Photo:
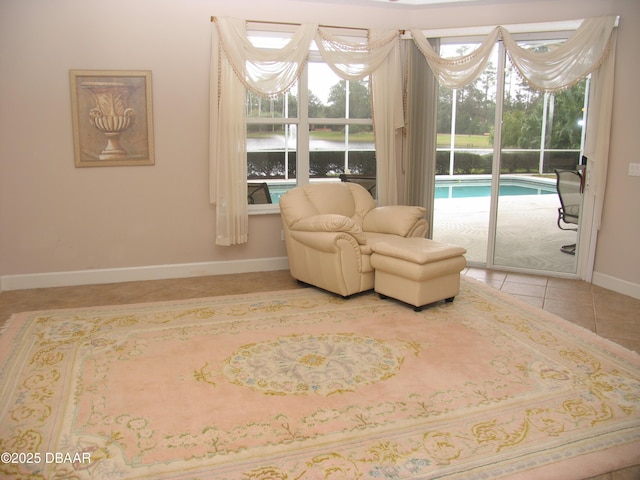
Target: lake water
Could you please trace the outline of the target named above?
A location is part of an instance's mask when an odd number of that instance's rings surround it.
[[[247,138],[247,151],[253,152],[262,151],[283,151],[286,147],[291,150],[295,150],[296,144],[295,137],[288,140],[286,146],[284,136],[274,136],[266,138]],[[345,151],[345,147],[344,142],[311,139],[309,147],[311,151]],[[369,150],[374,151],[375,147],[374,143],[356,142],[352,142],[349,146],[349,150]]]

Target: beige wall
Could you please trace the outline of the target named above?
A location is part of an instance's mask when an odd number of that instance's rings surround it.
[[[640,285],[640,262],[634,248],[640,244],[640,216],[629,211],[631,206],[640,205],[640,177],[626,176],[629,161],[640,162],[637,151],[639,97],[636,85],[640,74],[637,50],[640,40],[640,3],[635,0],[577,0],[516,2],[414,9],[371,6],[346,6],[337,1],[317,4],[294,0],[253,1],[151,0],[1,0],[0,13],[0,278],[51,272],[62,272],[285,257],[285,249],[280,237],[279,215],[251,216],[249,244],[237,247],[215,247],[215,209],[208,201],[208,98],[210,15],[269,20],[393,28],[486,25],[571,19],[594,15],[621,14],[611,162],[605,212],[596,259],[596,271],[614,279]],[[113,69],[152,70],[153,80],[156,166],[141,167],[74,168],[68,71],[72,69]]]

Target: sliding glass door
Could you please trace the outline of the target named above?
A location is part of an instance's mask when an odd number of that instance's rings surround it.
[[[433,220],[433,239],[449,243],[458,244],[466,248],[468,261],[484,265],[487,261],[490,220],[491,192],[491,180],[493,169],[493,133],[495,128],[497,51],[494,51],[494,59],[475,82],[462,89],[439,88],[437,127],[436,175]],[[456,57],[467,54],[479,46],[474,43],[441,44],[440,55],[447,57]]]
[[[499,86],[502,91],[502,124],[500,140],[500,168],[493,264],[498,267],[508,267],[567,273],[576,273],[576,250],[561,247],[577,243],[577,225],[560,224],[564,229],[558,227],[558,209],[561,205],[556,186],[556,170],[578,171],[583,144],[586,80],[558,93],[546,93],[531,89],[523,83],[514,67],[506,56],[503,81]],[[539,51],[550,51],[560,42],[552,39],[521,42],[520,47]]]
[[[576,242],[578,225],[558,220],[560,200],[556,187],[556,170],[578,171],[584,136],[586,80],[555,94],[539,92],[527,86],[510,63],[501,44],[497,44],[491,61],[482,75],[473,84],[458,90],[440,88],[438,119],[438,141],[433,239],[462,245],[468,250],[467,260],[472,265],[518,270],[575,274],[579,249],[563,248]],[[444,45],[440,54],[457,57],[476,48],[473,42]],[[551,39],[524,40],[520,46],[546,52],[563,40]]]

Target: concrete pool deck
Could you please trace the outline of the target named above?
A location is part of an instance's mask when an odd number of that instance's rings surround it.
[[[545,272],[575,273],[576,256],[560,252],[560,246],[576,242],[577,232],[560,230],[557,225],[557,210],[560,205],[557,195],[517,195],[515,196],[500,196],[498,204],[497,230],[494,263],[496,268],[505,267],[533,269]],[[469,263],[486,264],[490,197],[470,197],[468,198],[450,198],[434,199],[434,212],[433,239],[439,241],[460,245],[467,249],[466,259]]]
[[[514,185],[554,190],[553,194],[517,195],[500,195],[499,200],[494,267],[537,270],[543,273],[554,273],[573,274],[576,270],[576,256],[561,252],[561,246],[577,242],[577,232],[560,230],[557,225],[557,210],[560,205],[558,196],[555,190],[555,179],[534,176],[504,175],[500,178],[503,184]],[[483,267],[486,263],[488,235],[490,196],[455,198],[435,198],[434,206],[433,240],[460,245],[467,249],[467,262]],[[490,185],[490,175],[462,175],[453,177],[438,177],[436,187],[453,187]],[[278,202],[279,196],[295,185],[278,184],[271,192],[274,203]]]

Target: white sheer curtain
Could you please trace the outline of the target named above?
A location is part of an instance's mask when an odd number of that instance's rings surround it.
[[[583,211],[588,214],[591,224],[582,229],[590,253],[588,263],[582,267],[584,279],[590,280],[595,249],[595,234],[600,225],[606,178],[611,122],[616,33],[614,28],[618,17],[596,17],[583,20],[578,29],[557,50],[541,53],[533,52],[519,47],[511,34],[503,27],[496,27],[476,50],[465,56],[447,59],[440,57],[431,47],[422,31],[417,29],[410,30],[414,40],[441,83],[452,88],[459,88],[474,81],[484,68],[495,42],[501,38],[511,60],[524,80],[533,88],[552,92],[564,89],[592,74],[587,125],[585,153],[588,159],[587,178]]]
[[[365,44],[346,42],[334,36],[326,29],[313,24],[299,25],[288,44],[280,49],[256,49],[246,37],[246,21],[230,18],[217,18],[212,29],[210,119],[210,200],[216,204],[216,245],[232,245],[246,243],[248,239],[248,220],[246,174],[246,132],[244,111],[246,88],[260,95],[275,95],[288,90],[298,77],[306,61],[311,41],[315,39],[323,58],[340,77],[349,80],[359,80],[373,73],[372,83],[374,102],[374,116],[379,116],[381,120],[375,127],[377,157],[383,176],[393,168],[394,137],[385,130],[401,127],[401,91],[393,77],[400,74],[395,63],[399,37],[399,31],[375,32]],[[391,186],[381,185],[377,193],[388,202],[395,199],[395,190],[390,194]],[[376,90],[375,84],[380,84],[380,89]]]
[[[483,72],[497,40],[502,39],[512,62],[526,81],[534,88],[550,91],[557,91],[572,85],[598,68],[605,59],[611,48],[611,38],[617,17],[595,17],[584,20],[571,37],[558,48],[552,51],[540,53],[527,50],[519,46],[505,27],[495,27],[478,48],[467,55],[453,58],[444,58],[439,56],[430,45],[422,31],[418,29],[411,29],[412,37],[441,83],[450,88],[459,88],[471,83]]]
[[[597,17],[584,20],[578,29],[557,49],[541,53],[534,52],[521,48],[506,29],[500,27],[501,36],[511,60],[522,76],[534,88],[547,91],[557,91],[568,87],[584,78],[600,66],[609,52],[611,44],[611,37],[616,21],[616,17]]]
[[[425,57],[431,69],[437,77],[440,84],[449,88],[461,88],[473,82],[484,70],[490,58],[500,34],[500,28],[496,27],[484,40],[480,46],[469,54],[463,56],[452,58],[444,58],[434,51],[429,42],[422,31],[417,29],[412,29],[411,33],[414,41]]]
[[[404,125],[403,96],[403,82],[400,47],[398,39],[398,32],[391,32],[395,33],[389,52],[381,66],[372,72],[371,82],[376,150],[377,168],[377,196],[379,205],[395,205],[399,203],[397,172],[397,164],[400,157],[403,139],[402,132]],[[371,31],[372,38],[385,37],[391,37],[391,33],[376,31]]]
[[[231,18],[218,18],[212,31],[210,114],[210,201],[216,204],[216,244],[226,246],[246,243],[248,239],[247,183],[245,105],[247,88],[261,95],[273,95],[287,91],[298,77],[308,54],[308,48],[317,30],[317,24],[301,25],[287,45],[277,51],[255,48],[246,36],[245,21]]]
[[[239,80],[249,89],[258,94],[269,95],[275,95],[288,90],[298,77],[306,61],[310,44],[316,34],[318,28],[317,24],[304,24],[299,26],[288,43],[280,49],[266,49],[254,47],[248,38],[246,32],[246,22],[242,20],[233,18],[220,18],[216,22],[225,56],[232,66]]]

